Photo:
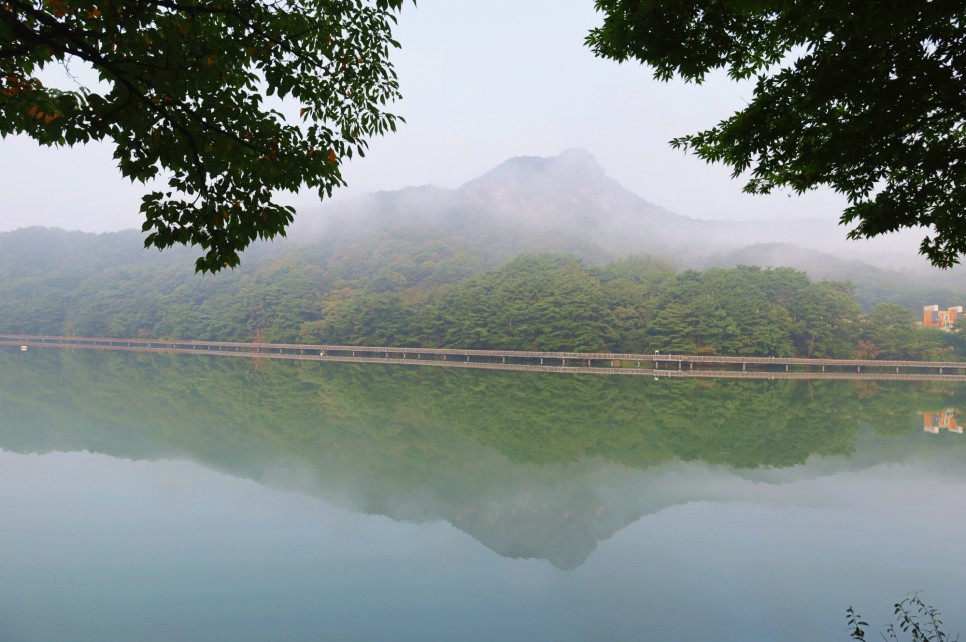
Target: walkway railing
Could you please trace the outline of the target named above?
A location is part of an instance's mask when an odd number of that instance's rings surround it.
[[[966,362],[942,362],[895,360],[823,359],[703,355],[518,351],[506,350],[471,350],[413,347],[388,347],[164,340],[121,338],[45,336],[16,334],[0,334],[0,346],[46,347],[199,354],[326,361],[401,364],[551,372],[634,375],[652,375],[660,377],[709,377],[795,379],[835,378],[897,380],[945,380],[966,381]]]

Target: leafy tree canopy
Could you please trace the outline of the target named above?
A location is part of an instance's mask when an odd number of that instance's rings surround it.
[[[705,160],[730,165],[736,177],[750,170],[745,192],[764,194],[782,186],[801,193],[823,184],[849,198],[841,222],[852,225],[850,238],[867,238],[909,227],[929,227],[920,249],[936,266],[951,267],[966,251],[966,7],[959,0],[920,0],[871,4],[857,0],[830,2],[782,2],[771,0],[596,0],[596,7],[604,16],[603,25],[591,32],[586,41],[596,54],[623,62],[631,58],[653,67],[655,76],[665,81],[676,75],[699,84],[714,69],[724,68],[733,79],[758,79],[749,105],[709,130],[672,140],[672,145],[692,151]]]
[[[145,245],[165,248],[177,243],[199,245],[207,253],[196,261],[196,270],[213,271],[239,264],[238,253],[256,239],[281,235],[293,218],[294,209],[274,202],[277,191],[295,191],[305,184],[327,197],[344,182],[339,167],[343,158],[364,154],[369,137],[394,130],[399,119],[384,108],[398,97],[397,79],[387,56],[396,43],[390,34],[401,0],[14,0],[0,4],[0,135],[23,133],[46,145],[70,145],[111,138],[122,175],[134,180],[167,179],[167,191],[153,191],[143,197]],[[45,86],[38,75],[46,66],[60,63],[77,87],[66,90]],[[85,62],[97,72],[100,83],[93,88],[81,86],[69,69],[73,61]],[[300,108],[300,119],[288,118],[266,96],[290,101]]]

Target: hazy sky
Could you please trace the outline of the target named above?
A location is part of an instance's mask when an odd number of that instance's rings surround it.
[[[726,167],[712,166],[668,147],[672,137],[707,127],[741,107],[750,89],[719,77],[702,86],[654,82],[648,69],[596,59],[582,43],[588,30],[600,22],[591,0],[492,0],[484,5],[466,0],[419,0],[418,6],[406,5],[396,34],[403,47],[395,57],[404,99],[394,109],[408,120],[395,135],[373,141],[368,157],[352,162],[345,173],[350,185],[336,196],[423,184],[456,187],[515,155],[551,156],[573,146],[590,150],[608,174],[639,195],[674,212],[698,218],[837,217],[845,201],[831,192],[791,198],[785,193],[765,197],[744,195]],[[41,149],[26,138],[0,140],[0,187],[4,192],[0,229],[7,230],[28,225],[46,225],[93,231],[140,227],[139,202],[144,189],[119,177],[108,144],[71,149]],[[291,198],[303,212],[317,208],[320,202],[312,191]]]

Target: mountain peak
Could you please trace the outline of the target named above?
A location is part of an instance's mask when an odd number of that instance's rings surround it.
[[[599,165],[593,155],[588,151],[582,148],[573,147],[575,148],[569,148],[560,153],[555,159],[551,159],[559,162],[571,164],[582,164],[589,167],[599,168]]]
[[[582,148],[571,148],[554,157],[520,156],[511,158],[483,175],[464,184],[463,189],[470,191],[493,184],[517,184],[551,180],[558,182],[584,184],[588,182],[599,182],[605,178],[605,173],[592,154]]]
[[[494,220],[500,220],[538,230],[558,232],[564,230],[582,240],[618,239],[618,244],[630,250],[631,246],[622,240],[629,235],[627,230],[637,231],[667,227],[671,220],[682,219],[651,204],[628,191],[608,176],[592,155],[584,149],[571,148],[554,157],[521,156],[510,159],[478,178],[464,184],[457,192],[476,207],[484,208]],[[644,248],[636,242],[632,248],[638,252]]]

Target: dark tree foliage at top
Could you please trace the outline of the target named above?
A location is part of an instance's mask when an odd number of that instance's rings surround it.
[[[387,56],[396,43],[390,32],[402,0],[14,0],[0,3],[0,135],[23,133],[46,145],[73,145],[94,140],[112,139],[121,174],[133,180],[166,179],[168,189],[143,196],[145,245],[165,248],[177,243],[198,245],[207,252],[196,263],[197,270],[214,271],[239,264],[239,252],[256,239],[279,236],[293,219],[294,209],[274,202],[277,191],[295,191],[305,184],[325,197],[344,182],[339,167],[344,158],[365,153],[368,138],[394,130],[399,118],[384,109],[398,97],[397,78]],[[64,90],[43,85],[38,75],[45,67],[60,63],[73,80],[69,65],[78,60],[95,69],[101,84]],[[300,109],[300,118],[288,118],[265,96],[286,99]]]
[[[936,266],[951,267],[966,253],[966,6],[961,0],[894,0],[872,3],[856,0],[596,0],[596,7],[604,16],[603,25],[591,32],[586,41],[597,55],[621,61],[633,59],[652,67],[656,78],[667,80],[677,75],[699,84],[714,69],[725,68],[733,79],[758,79],[749,105],[709,130],[672,140],[672,145],[689,150],[706,160],[732,166],[735,178],[750,170],[745,192],[764,193],[787,187],[798,193],[827,184],[849,199],[841,221],[851,226],[850,238],[867,238],[909,227],[929,227],[920,249]]]

